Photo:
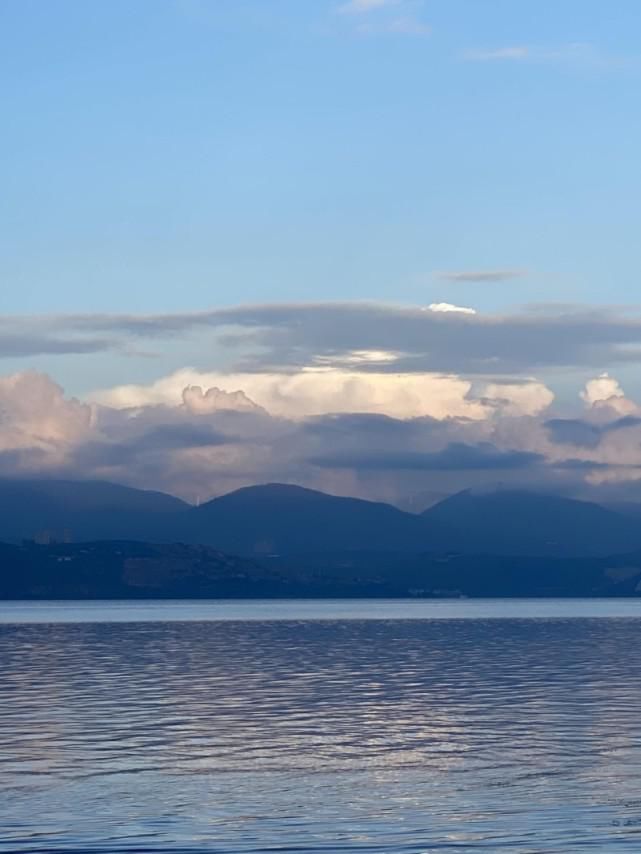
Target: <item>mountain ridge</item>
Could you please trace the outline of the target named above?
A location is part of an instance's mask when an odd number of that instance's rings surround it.
[[[206,545],[247,557],[280,554],[349,552],[396,553],[445,553],[523,555],[554,557],[603,556],[641,548],[641,529],[637,516],[590,502],[522,490],[464,491],[451,495],[417,515],[383,502],[333,495],[293,484],[271,483],[243,487],[194,507],[168,494],[100,481],[0,479],[0,539],[15,542],[31,539],[132,540],[163,543],[180,542]]]

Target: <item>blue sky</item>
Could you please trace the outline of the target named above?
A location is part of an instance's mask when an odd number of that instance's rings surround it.
[[[261,480],[289,480],[339,492],[394,500],[513,478],[571,494],[641,497],[641,322],[639,278],[641,6],[634,0],[258,0],[0,0],[0,397],[0,473],[93,476],[200,497]],[[422,468],[392,470],[400,448],[425,457]],[[342,464],[332,469],[316,464],[338,443]],[[158,435],[171,435],[173,444],[159,449]]]
[[[641,15],[637,0],[564,2],[464,0],[355,4],[353,10],[325,0],[112,0],[108,3],[6,0],[0,5],[2,101],[6,120],[0,147],[2,188],[0,264],[4,312],[171,312],[250,302],[364,299],[419,303],[445,300],[489,310],[530,302],[636,302],[639,255],[637,235],[641,172],[635,166],[641,139],[638,97],[641,69],[638,35]],[[529,274],[500,284],[446,283],[434,271],[520,269]]]

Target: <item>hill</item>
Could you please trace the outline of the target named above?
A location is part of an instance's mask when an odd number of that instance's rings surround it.
[[[430,548],[430,525],[420,518],[386,504],[331,495],[297,486],[282,484],[268,484],[240,489],[192,509],[180,521],[182,538],[188,541],[214,544],[223,550],[245,555],[256,555],[310,552],[355,551],[423,551]]]
[[[625,552],[641,547],[641,530],[634,519],[592,503],[554,496],[514,490],[499,490],[491,493],[462,492],[448,498],[424,512],[422,516],[430,525],[455,536],[449,547],[455,551],[501,555],[579,556],[594,556]]]
[[[154,539],[161,537],[168,521],[171,529],[175,524],[175,519],[190,506],[175,497],[160,492],[141,490],[103,481],[39,480],[5,480],[0,480],[0,539],[7,541],[19,541],[40,536],[62,539],[68,536],[75,540],[112,539]]]
[[[501,490],[491,493],[461,492],[442,501],[420,514],[407,513],[388,504],[332,495],[293,485],[275,483],[243,488],[194,507],[163,493],[136,489],[99,481],[30,480],[0,480],[0,540],[19,543],[24,539],[88,541],[109,540],[136,540],[145,542],[202,544],[245,557],[272,555],[321,555],[352,552],[393,554],[450,553],[553,557],[590,557],[621,553],[641,548],[641,532],[637,518],[593,503],[523,491]]]

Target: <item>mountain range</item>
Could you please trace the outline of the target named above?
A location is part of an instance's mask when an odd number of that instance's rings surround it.
[[[524,491],[462,492],[447,498],[420,514],[407,513],[389,504],[335,496],[289,484],[268,484],[243,488],[195,507],[163,493],[141,490],[101,481],[21,480],[0,480],[0,540],[7,542],[69,540],[75,541],[120,540],[207,545],[226,553],[255,558],[276,555],[367,553],[388,554],[446,553],[526,556],[559,558],[608,556],[641,549],[641,518],[630,505],[614,510],[594,503]]]

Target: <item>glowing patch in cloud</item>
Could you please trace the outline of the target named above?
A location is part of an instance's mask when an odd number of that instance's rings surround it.
[[[473,315],[477,314],[476,310],[472,308],[459,306],[444,302],[439,303],[433,303],[428,306],[427,310],[437,313],[457,313],[469,315]]]

